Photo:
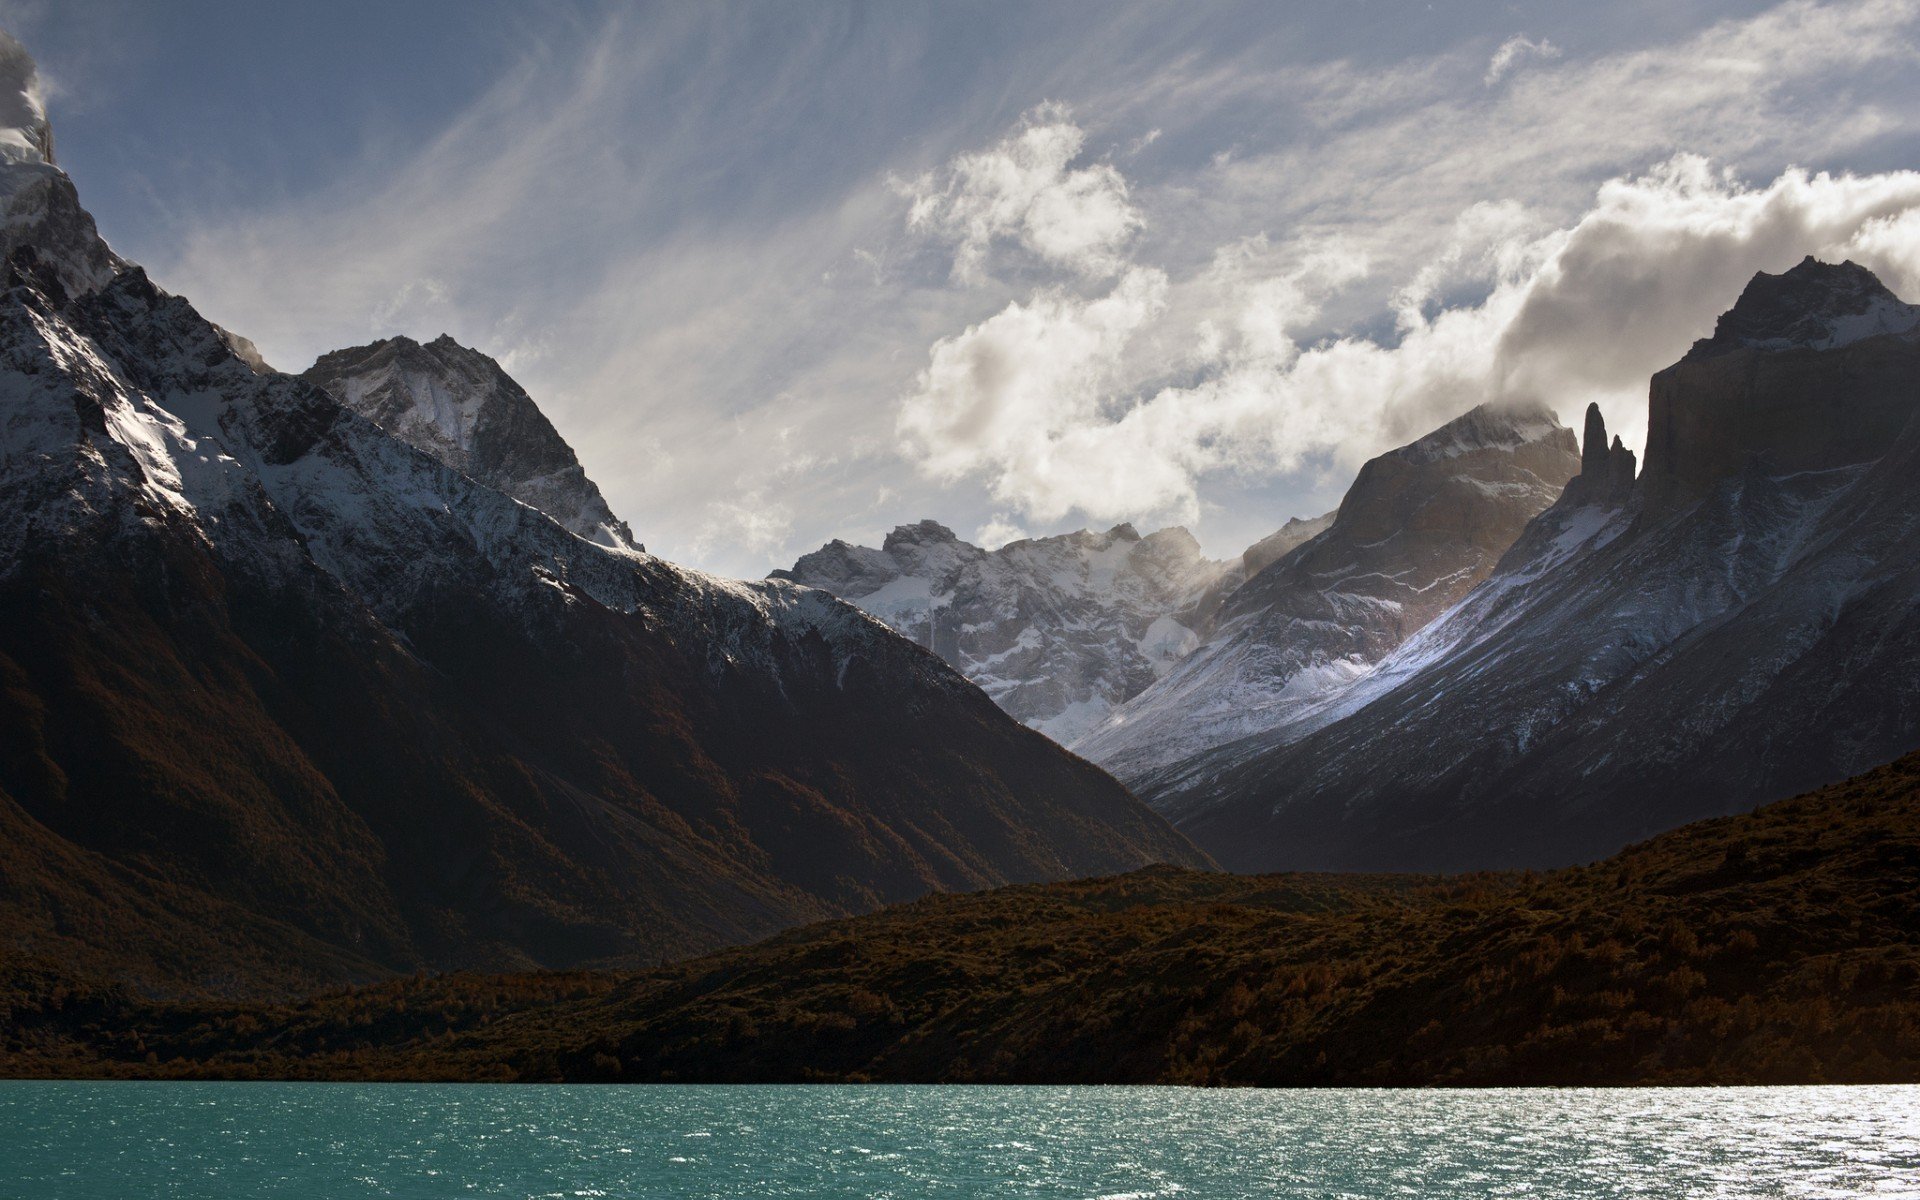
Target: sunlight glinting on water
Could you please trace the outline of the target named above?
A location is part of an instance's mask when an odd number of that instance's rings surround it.
[[[1141,1200],[1151,1197],[1626,1197],[1787,1198],[1920,1197],[1920,1087],[1429,1091],[1217,1091],[1158,1088],[786,1087],[584,1087],[0,1082],[0,1183],[9,1195],[44,1197],[206,1196],[441,1197],[1064,1197]]]

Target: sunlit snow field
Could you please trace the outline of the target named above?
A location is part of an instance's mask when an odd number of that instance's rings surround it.
[[[807,1197],[1795,1197],[1920,1196],[1920,1087],[1453,1091],[1212,1091],[1159,1088],[793,1087],[624,1087],[0,1082],[0,1195],[31,1197],[228,1196]]]

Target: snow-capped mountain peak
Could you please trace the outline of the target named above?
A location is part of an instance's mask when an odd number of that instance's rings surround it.
[[[1920,471],[1920,341],[1889,318],[1910,310],[1860,267],[1807,262],[1779,276],[1758,276],[1708,340],[1651,379],[1646,470],[1635,477],[1633,456],[1590,409],[1580,475],[1523,533],[1486,581],[1335,700],[1250,745],[1222,770],[1188,773],[1155,803],[1186,816],[1182,826],[1236,869],[1448,869],[1580,862],[1685,820],[1734,811],[1842,777],[1913,747],[1919,705]]]
[[[1697,341],[1686,356],[1686,361],[1697,361],[1748,347],[1769,350],[1799,347],[1821,350],[1841,347],[1874,336],[1905,333],[1920,327],[1920,306],[1901,302],[1871,271],[1851,261],[1828,265],[1810,257],[1781,274],[1756,273],[1734,305],[1718,319],[1713,336]]]
[[[1581,465],[1573,435],[1542,405],[1488,403],[1364,464],[1328,526],[1249,578],[1221,602],[1212,635],[1150,687],[1114,711],[1071,748],[1112,770],[1142,795],[1179,819],[1181,790],[1236,761],[1255,740],[1289,725],[1366,677],[1376,663],[1456,602],[1489,573],[1532,518],[1552,504]]]
[[[54,162],[53,138],[34,61],[17,40],[0,31],[0,215],[0,254],[16,273],[29,274],[64,295],[84,294],[105,285],[126,265],[100,240],[92,217],[81,208],[71,181]]]
[[[1480,451],[1507,451],[1547,439],[1558,439],[1565,429],[1551,410],[1536,402],[1519,402],[1481,404],[1411,443],[1388,452],[1393,457],[1416,463],[1432,463]]]
[[[0,158],[4,289],[0,289],[0,649],[11,752],[0,757],[7,912],[30,914],[27,937],[71,938],[135,964],[197,946],[167,970],[187,979],[342,979],[413,967],[554,965],[683,954],[942,889],[1108,873],[1160,861],[1207,861],[1112,780],[1008,719],[946,666],[829,595],[780,583],[723,581],[575,535],[554,518],[586,511],[481,481],[496,467],[512,481],[584,477],[549,425],[488,359],[447,343],[366,348],[383,366],[391,412],[428,450],[303,378],[281,374],[105,247],[60,168],[24,153]],[[405,376],[415,355],[427,358],[425,404]],[[486,396],[459,390],[481,374]]]
[[[1065,743],[1099,723],[1111,710],[1158,678],[1205,637],[1221,599],[1245,577],[1242,563],[1209,560],[1192,534],[1177,526],[1143,536],[1130,524],[1016,541],[990,551],[964,541],[936,521],[926,520],[893,528],[878,550],[835,540],[774,574],[845,598],[948,660],[1011,714]],[[1301,541],[1309,522],[1290,525]]]
[[[543,512],[580,537],[617,549],[641,549],[627,525],[615,516],[569,446],[525,391],[492,359],[443,335],[425,344],[400,336],[323,355],[304,375],[339,401],[440,461]]]
[[[1899,301],[1867,270],[1853,263],[1825,264],[1809,259],[1781,275],[1758,274],[1718,323],[1714,336],[1697,343],[1687,355],[1651,378],[1644,478],[1647,506],[1658,512],[1675,512],[1755,464],[1769,475],[1826,470],[1877,458],[1906,423],[1912,408],[1912,351],[1920,336],[1920,307]],[[1836,372],[1848,382],[1844,390],[1831,385]]]

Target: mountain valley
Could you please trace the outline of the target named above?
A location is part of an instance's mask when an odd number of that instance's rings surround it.
[[[33,129],[0,140],[6,269],[0,311],[0,883],[8,969],[118,980],[157,994],[285,995],[399,971],[652,963],[927,893],[1209,860],[1110,778],[1007,717],[937,658],[819,590],[717,579],[641,553],[532,402],[491,361],[448,342],[391,342],[328,357],[312,379],[283,375],[109,249]]]

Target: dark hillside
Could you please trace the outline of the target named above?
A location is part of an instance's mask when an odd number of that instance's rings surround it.
[[[86,992],[14,1008],[3,1067],[14,1074],[731,1081],[848,1080],[1254,1084],[1575,1084],[1920,1081],[1920,754],[1752,814],[1695,823],[1585,868],[1456,877],[1227,876],[1161,868],[1100,880],[933,897],[865,917],[829,922],[645,975],[453,975],[333,993],[287,1008],[144,1007],[125,994]]]

